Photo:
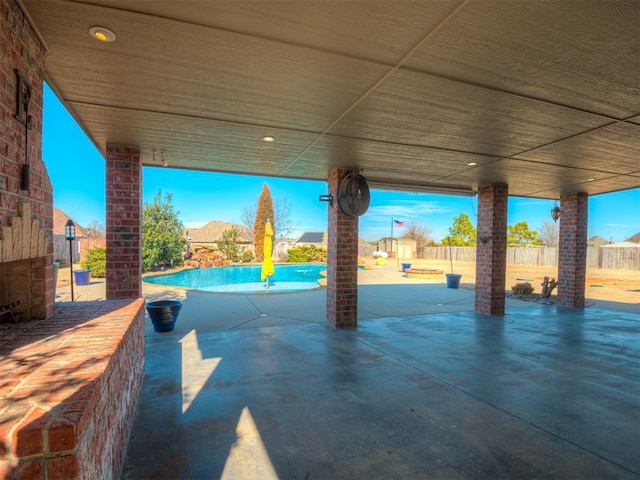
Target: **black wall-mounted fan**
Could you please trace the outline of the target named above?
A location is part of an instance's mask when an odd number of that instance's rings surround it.
[[[344,177],[339,184],[337,195],[339,208],[346,216],[359,216],[364,214],[368,209],[370,201],[370,192],[365,178],[358,173],[354,172]]]

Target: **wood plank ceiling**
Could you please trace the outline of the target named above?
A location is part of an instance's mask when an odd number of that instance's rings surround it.
[[[549,199],[580,190],[591,195],[640,187],[640,3],[636,0],[523,0],[413,1],[303,0],[136,0],[21,0],[48,49],[45,66],[47,80],[102,153],[108,142],[140,145],[145,165],[159,165],[161,151],[172,168],[323,180],[334,167],[360,168],[371,185],[416,190],[444,187],[470,191],[485,183],[506,182],[511,195]],[[90,26],[109,27],[118,37],[111,43],[100,43],[89,35]],[[274,136],[275,142],[263,142],[263,136]]]

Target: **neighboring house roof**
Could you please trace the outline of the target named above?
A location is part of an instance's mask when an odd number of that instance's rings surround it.
[[[98,238],[104,237],[104,234],[97,229],[92,227],[88,227],[87,229],[86,227],[86,235],[91,237]]]
[[[327,245],[328,234],[325,230],[325,232],[305,232],[297,239],[296,243],[306,244]],[[372,245],[364,239],[360,238],[359,237],[358,242],[359,245]]]
[[[592,236],[594,237],[590,237],[587,241],[587,245],[590,246],[600,246],[604,245],[608,243],[608,241],[603,238],[599,236]]]
[[[326,232],[304,232],[301,237],[297,241],[297,243],[308,244],[315,244],[326,245],[327,243]]]
[[[188,241],[194,243],[213,243],[217,242],[225,231],[233,227],[236,227],[240,234],[240,241],[243,243],[253,243],[253,234],[244,226],[228,222],[216,221],[211,221],[199,228],[192,228],[184,229],[184,234]]]
[[[632,236],[625,240],[628,242],[640,243],[640,232]]]
[[[75,221],[61,210],[55,207],[54,206],[53,219],[53,235],[65,235],[65,226],[69,219],[71,219],[75,225],[76,229],[76,237],[84,237],[88,236],[87,230],[81,226]]]
[[[601,246],[604,248],[640,248],[640,244],[635,242],[623,241],[625,242],[612,243],[604,245]]]

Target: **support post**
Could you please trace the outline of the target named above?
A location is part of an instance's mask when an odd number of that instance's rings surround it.
[[[327,318],[329,323],[336,328],[357,328],[357,303],[358,298],[357,275],[358,241],[358,217],[346,215],[340,211],[338,201],[328,208],[328,248],[327,271]],[[337,198],[338,183],[350,172],[343,169],[334,169],[328,176],[328,190]]]
[[[507,210],[508,206],[508,185],[503,184],[481,186],[478,191],[478,211],[477,234],[478,239],[483,238],[487,240],[477,242],[476,251],[476,275],[475,312],[491,315],[503,315],[505,311],[506,253]]]
[[[115,144],[108,144],[106,163],[106,245],[107,249],[106,272],[106,299],[115,299],[138,298],[142,296],[142,243],[142,202],[141,198],[142,180],[142,162],[139,147]]]
[[[588,207],[588,195],[583,192],[561,197],[560,213],[559,244],[558,273],[558,288],[557,305],[582,309],[585,305],[585,294],[586,272]]]
[[[69,238],[69,249],[70,253],[69,257],[70,261],[70,276],[71,298],[72,303],[74,300],[74,291],[73,270],[73,243],[72,245],[73,240]]]

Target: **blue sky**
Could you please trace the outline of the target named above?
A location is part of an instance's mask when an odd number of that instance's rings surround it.
[[[327,205],[317,199],[328,191],[325,182],[189,171],[173,169],[169,167],[144,167],[143,172],[143,202],[151,202],[159,189],[172,195],[172,203],[186,227],[198,227],[211,220],[240,223],[243,208],[256,203],[264,183],[268,183],[273,198],[287,199],[291,206],[290,219],[296,226],[294,237],[305,231],[323,231],[327,229]],[[105,223],[105,162],[103,158],[49,88],[45,86],[44,111],[43,155],[54,189],[54,204],[82,226],[88,226],[95,221]],[[370,208],[359,220],[360,237],[370,241],[391,235],[391,218],[411,222],[419,222],[430,229],[436,241],[445,236],[455,217],[464,212],[475,225],[477,201],[476,197],[464,197],[372,190]],[[640,231],[640,188],[590,197],[588,236],[598,235],[614,242],[622,241]],[[527,220],[530,229],[538,229],[544,221],[549,221],[553,201],[511,197],[508,206],[508,225]],[[395,227],[393,236],[401,236],[404,229]]]

